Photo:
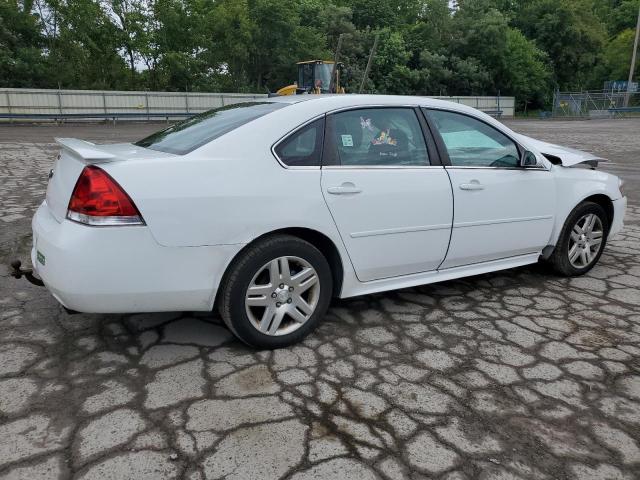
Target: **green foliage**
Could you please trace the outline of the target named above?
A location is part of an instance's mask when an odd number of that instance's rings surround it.
[[[634,41],[635,33],[635,29],[625,29],[615,36],[608,45],[605,51],[605,70],[607,78],[616,79],[622,79],[626,80],[628,76],[630,66],[629,61],[631,57]],[[640,60],[639,58],[635,66],[634,78],[638,81],[640,78]]]
[[[640,7],[640,0],[623,0],[614,2],[619,4],[617,7],[611,8],[609,14],[610,18],[609,23],[611,33],[614,33],[622,31],[626,29],[631,29],[635,28],[638,11]]]
[[[417,16],[420,10],[422,2],[418,0],[351,0],[341,1],[337,0],[339,5],[345,5],[351,8],[354,13],[354,23],[359,29],[372,28],[379,28],[399,26],[412,22]]]
[[[315,59],[332,59],[341,34],[343,39],[339,60],[347,66],[343,80],[349,92],[358,91],[375,36],[379,38],[375,60],[364,88],[367,92],[424,95],[465,95],[488,94],[516,95],[520,108],[543,108],[553,89],[602,88],[603,80],[627,78],[636,18],[640,0],[409,0],[0,0],[0,86],[25,87],[215,91],[273,91],[296,80],[296,61]]]
[[[544,101],[551,74],[548,64],[548,58],[545,52],[539,49],[533,42],[529,40],[517,29],[509,28],[506,37],[505,68],[500,85],[503,91],[507,89],[515,96],[520,105],[525,105],[530,102],[536,105],[541,105]]]
[[[3,1],[0,4],[0,85],[11,87],[25,87],[46,85],[46,69],[42,66],[43,57],[42,49],[43,45],[37,18],[29,11],[25,11],[22,5],[17,2]]]
[[[592,0],[534,0],[530,2],[524,2],[525,5],[517,16],[516,26],[529,38],[534,39],[539,47],[548,54],[553,71],[556,85],[563,90],[576,90],[588,88],[602,88],[603,78],[594,78],[593,71],[603,60],[603,54],[607,39],[606,25],[595,15]]]

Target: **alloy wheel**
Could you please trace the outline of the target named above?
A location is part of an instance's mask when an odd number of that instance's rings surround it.
[[[575,224],[570,234],[569,242],[568,257],[570,262],[573,267],[580,269],[587,267],[595,260],[602,246],[604,232],[601,219],[596,214],[590,213],[580,218]]]
[[[284,256],[272,260],[261,267],[251,280],[245,296],[245,307],[247,315],[252,325],[263,334],[273,336],[285,335],[293,332],[306,323],[313,314],[318,304],[321,286],[317,272],[310,263],[300,257],[290,256]]]

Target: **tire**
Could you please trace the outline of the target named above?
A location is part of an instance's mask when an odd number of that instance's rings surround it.
[[[282,348],[299,342],[311,332],[325,315],[332,297],[332,274],[327,260],[317,248],[305,240],[289,235],[274,235],[261,240],[247,248],[230,266],[223,282],[219,303],[220,313],[226,325],[240,340],[253,347],[268,349]]]
[[[597,263],[604,250],[609,229],[609,219],[603,207],[593,202],[585,201],[574,208],[567,218],[560,234],[558,241],[549,261],[558,274],[569,277],[583,275],[592,269]],[[594,229],[591,235],[598,238],[590,238],[590,234],[586,231],[580,232],[584,222],[592,215],[596,217]],[[600,240],[595,250],[594,243]],[[579,256],[572,261],[575,255]],[[574,244],[576,249],[572,250]],[[600,233],[596,234],[598,229]]]

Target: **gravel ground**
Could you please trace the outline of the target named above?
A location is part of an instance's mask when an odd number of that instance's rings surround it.
[[[630,204],[625,231],[608,245],[599,265],[583,278],[560,279],[539,265],[438,284],[335,302],[318,331],[297,347],[275,351],[253,351],[235,341],[214,316],[188,313],[125,315],[67,315],[46,291],[8,277],[7,260],[27,254],[30,240],[29,219],[44,194],[47,173],[56,153],[53,136],[70,136],[105,142],[138,139],[162,125],[0,126],[0,480],[73,478],[92,479],[343,479],[403,478],[486,479],[640,479],[640,120],[570,122],[510,121],[513,129],[542,139],[597,152],[613,161],[604,167],[626,179]]]

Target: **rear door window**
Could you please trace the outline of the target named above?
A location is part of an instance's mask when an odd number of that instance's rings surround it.
[[[353,167],[380,166],[430,166],[429,156],[423,133],[415,111],[411,108],[384,108],[370,108],[350,110],[333,114],[327,117],[327,132],[330,148],[325,157],[324,165],[337,165]]]
[[[245,102],[210,110],[175,124],[135,143],[135,145],[163,152],[184,155],[209,142],[233,130],[254,120],[286,106],[286,103],[272,102]]]

